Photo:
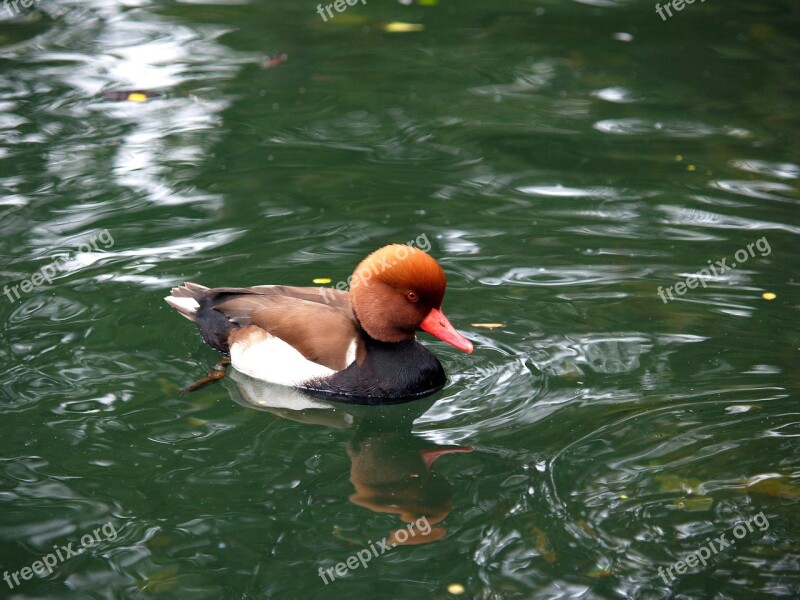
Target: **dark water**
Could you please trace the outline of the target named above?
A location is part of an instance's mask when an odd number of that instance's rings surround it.
[[[662,21],[649,1],[617,0],[402,3],[370,0],[322,22],[314,2],[41,0],[15,17],[0,5],[0,286],[0,390],[0,565],[2,598],[353,598],[497,598],[796,598],[800,593],[800,487],[798,181],[800,174],[800,10],[790,1],[698,1]],[[371,249],[424,236],[450,277],[445,312],[477,346],[471,357],[421,335],[449,371],[450,384],[429,400],[383,410],[257,408],[254,382],[230,379],[184,397],[177,393],[219,358],[161,298],[185,279],[212,285],[340,281]],[[326,584],[318,574],[373,546],[379,556]],[[156,90],[147,102],[108,100],[104,91]],[[55,552],[53,573],[22,571]],[[383,553],[375,543],[385,538],[408,542]]]

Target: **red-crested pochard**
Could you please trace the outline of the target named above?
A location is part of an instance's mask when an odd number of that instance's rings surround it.
[[[251,377],[320,394],[341,397],[367,403],[382,403],[423,397],[441,389],[445,383],[445,373],[437,358],[416,340],[416,332],[421,329],[467,353],[473,350],[472,343],[455,330],[440,308],[446,287],[446,276],[436,260],[421,250],[407,245],[393,244],[375,251],[359,264],[350,280],[350,292],[326,288],[268,285],[245,288],[209,288],[193,283],[174,288],[166,301],[182,315],[197,324],[204,341],[229,357],[233,367]]]

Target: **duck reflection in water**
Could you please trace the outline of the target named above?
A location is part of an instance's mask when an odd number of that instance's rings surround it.
[[[231,369],[230,376],[224,384],[235,401],[247,407],[262,410],[298,422],[354,431],[347,450],[351,462],[350,479],[355,491],[349,498],[352,503],[378,513],[396,514],[404,523],[418,523],[424,516],[430,526],[423,529],[415,528],[415,535],[405,535],[409,530],[405,526],[389,532],[387,544],[412,545],[438,541],[446,535],[446,527],[435,526],[442,522],[452,509],[452,487],[444,477],[432,470],[433,463],[444,454],[472,452],[472,448],[452,445],[439,445],[412,434],[413,422],[434,404],[433,400],[420,400],[398,405],[380,406],[366,406],[325,401],[304,394],[298,391],[256,380]]]

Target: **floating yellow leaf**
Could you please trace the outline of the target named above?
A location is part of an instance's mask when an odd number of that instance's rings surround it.
[[[205,420],[194,417],[187,417],[186,422],[190,425],[197,426],[201,426],[206,424],[208,422]]]
[[[102,95],[106,100],[118,102],[128,101],[135,102],[145,102],[151,98],[156,98],[161,96],[161,94],[157,92],[149,90],[107,90],[102,93]]]
[[[424,25],[420,24],[409,23],[401,22],[390,22],[383,25],[383,29],[388,32],[396,33],[411,32],[418,32],[424,30]]]
[[[694,165],[688,165],[687,168],[688,171],[694,171],[696,170],[696,166]]]
[[[629,497],[625,494],[621,494],[620,497],[620,499],[627,500],[628,498]]]
[[[314,284],[330,284],[333,280],[329,278],[316,278],[312,280]]]
[[[463,585],[456,583],[449,584],[447,589],[450,594],[456,595],[460,595],[464,593],[465,589]]]
[[[499,323],[472,323],[471,325],[474,327],[490,329],[500,328],[505,326],[505,324]]]
[[[434,6],[438,4],[438,0],[417,0],[417,4],[424,6]]]
[[[776,299],[776,294],[771,292],[766,292],[762,294],[762,298],[765,300],[770,301]]]

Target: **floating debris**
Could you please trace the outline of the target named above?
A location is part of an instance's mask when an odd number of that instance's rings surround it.
[[[268,69],[276,67],[288,60],[288,56],[283,53],[271,55],[264,59],[261,65],[263,69]]]
[[[313,283],[323,285],[332,283],[332,279],[322,277],[324,278],[317,278],[313,279]]]
[[[404,22],[390,22],[382,24],[382,29],[387,32],[394,33],[419,32],[424,30],[424,25]]]
[[[107,91],[102,94],[106,100],[120,102],[124,101],[137,102],[141,103],[145,102],[151,98],[161,97],[163,95],[155,91],[134,90],[118,90],[114,91]]]
[[[769,301],[776,299],[776,294],[771,292],[765,292],[761,295],[763,299]]]
[[[505,324],[501,323],[472,323],[471,326],[479,328],[493,329],[505,327]]]
[[[465,589],[464,586],[458,583],[450,583],[447,588],[448,593],[455,595],[461,595],[465,593]]]

